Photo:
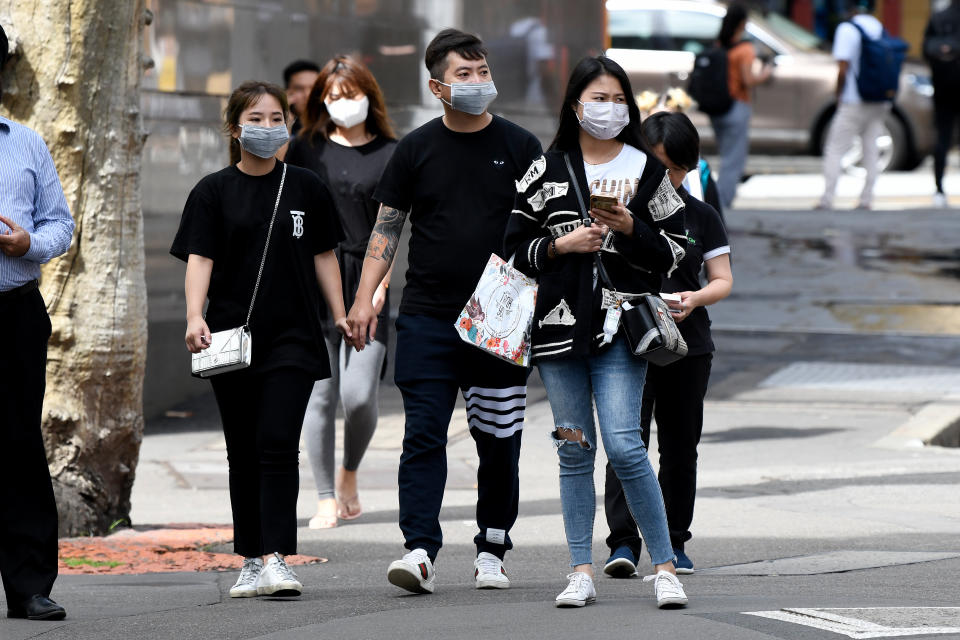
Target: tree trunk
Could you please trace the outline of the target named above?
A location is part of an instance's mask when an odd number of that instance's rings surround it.
[[[48,353],[46,396],[43,411],[44,437],[59,510],[61,535],[99,534],[109,529],[115,521],[127,518],[143,426],[142,391],[147,338],[143,232],[140,193],[141,154],[145,138],[139,110],[139,89],[142,66],[141,37],[146,18],[143,0],[0,0],[0,20],[16,50],[4,70],[3,108],[9,117],[36,130],[49,146],[77,228],[69,252],[44,267],[41,289],[54,325]]]

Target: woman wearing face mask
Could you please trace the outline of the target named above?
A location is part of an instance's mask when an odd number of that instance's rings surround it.
[[[309,96],[303,116],[305,126],[291,144],[286,159],[290,164],[307,168],[318,174],[331,188],[345,238],[338,247],[344,297],[348,308],[354,301],[369,237],[377,218],[378,204],[372,196],[381,174],[396,145],[381,91],[372,74],[361,64],[347,56],[337,56],[324,66]],[[387,349],[389,304],[387,294],[390,278],[389,271],[377,288],[373,299],[379,322],[375,340],[357,353],[343,340],[324,309],[324,332],[332,376],[315,384],[304,420],[305,439],[318,493],[318,510],[308,525],[314,529],[335,527],[338,519],[353,520],[362,512],[358,496],[357,470],[377,425],[377,389]],[[335,418],[338,400],[343,402],[345,418],[342,465],[335,469]]]
[[[558,450],[562,507],[572,568],[568,586],[556,599],[557,606],[582,606],[595,600],[591,551],[595,510],[594,461],[600,439],[623,487],[627,502],[642,530],[655,571],[654,580],[658,607],[684,606],[688,600],[676,575],[662,496],[639,434],[641,394],[647,362],[632,354],[619,327],[619,302],[659,292],[661,276],[672,272],[683,255],[683,205],[664,166],[645,149],[640,134],[640,117],[628,79],[621,67],[603,56],[581,60],[570,77],[561,111],[558,131],[547,154],[535,161],[517,185],[516,203],[506,234],[506,255],[515,255],[515,266],[540,280],[532,334],[532,355],[547,391],[555,423],[553,438]],[[617,201],[607,210],[593,208],[583,217],[589,195],[612,195]],[[594,401],[599,419],[599,439],[593,417]]]
[[[710,331],[710,320],[705,307],[728,297],[733,282],[727,236],[717,211],[682,188],[689,173],[697,168],[699,160],[699,136],[692,122],[684,114],[661,112],[646,118],[642,127],[645,143],[668,168],[671,182],[684,200],[686,229],[685,256],[674,273],[663,281],[662,291],[680,295],[680,302],[668,302],[675,314],[674,318],[688,346],[688,355],[666,366],[650,365],[643,393],[641,431],[645,446],[649,444],[651,417],[655,415],[658,428],[659,480],[665,500],[671,543],[677,559],[675,563],[678,574],[694,573],[693,563],[685,552],[685,544],[692,536],[689,530],[693,519],[697,469],[697,447],[702,432],[704,399],[708,384],[714,347]],[[641,544],[617,478],[608,464],[605,494],[605,512],[611,532],[607,541],[613,553],[604,570],[611,577],[629,577],[635,570]],[[708,284],[701,287],[700,272],[705,267]]]
[[[255,287],[257,291],[250,322],[252,360],[250,367],[210,377],[221,418],[227,447],[235,552],[244,557],[241,573],[229,596],[248,597],[259,595],[299,596],[303,585],[284,561],[284,555],[296,553],[296,504],[299,487],[298,463],[300,428],[314,382],[331,376],[318,311],[322,294],[339,330],[348,338],[338,265],[334,250],[340,237],[333,202],[327,188],[314,173],[276,161],[275,153],[289,139],[284,121],[287,108],[284,90],[267,83],[245,82],[232,93],[224,113],[224,129],[230,137],[230,166],[203,178],[189,194],[171,253],[187,262],[185,284],[187,315],[186,346],[194,354],[210,347],[211,333],[244,325]]]

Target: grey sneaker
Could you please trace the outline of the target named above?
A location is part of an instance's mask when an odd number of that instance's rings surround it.
[[[263,561],[258,557],[256,558],[245,558],[243,564],[239,577],[234,586],[230,589],[229,594],[231,598],[237,598],[254,597],[258,595],[257,582],[260,575],[263,569]]]
[[[289,567],[279,553],[274,553],[261,572],[257,585],[257,591],[259,595],[269,595],[277,597],[286,597],[301,596],[303,586],[296,575]]]

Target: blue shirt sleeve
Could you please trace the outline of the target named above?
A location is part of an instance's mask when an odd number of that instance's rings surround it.
[[[70,245],[75,224],[72,218],[51,156],[45,144],[40,141],[38,150],[39,162],[35,176],[36,184],[33,215],[34,229],[30,236],[30,246],[23,258],[36,263],[45,263],[67,251]]]

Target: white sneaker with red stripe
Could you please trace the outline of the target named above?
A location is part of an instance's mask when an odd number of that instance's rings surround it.
[[[394,585],[414,593],[433,593],[434,589],[435,570],[432,562],[424,549],[418,548],[406,554],[402,559],[392,562],[389,566],[387,574],[388,581]]]
[[[475,561],[475,585],[477,589],[505,589],[509,588],[510,584],[501,560],[496,556],[487,552],[480,552]]]

